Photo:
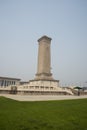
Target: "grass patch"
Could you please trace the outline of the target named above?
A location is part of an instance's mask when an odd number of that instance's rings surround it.
[[[0,130],[87,130],[87,99],[70,100],[54,101],[48,101],[30,102],[21,102],[10,99],[4,98],[5,97],[0,97]]]

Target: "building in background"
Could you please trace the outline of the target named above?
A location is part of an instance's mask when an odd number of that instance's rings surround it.
[[[9,86],[15,85],[19,85],[20,83],[20,79],[16,78],[4,77],[0,77],[0,88],[5,88]]]

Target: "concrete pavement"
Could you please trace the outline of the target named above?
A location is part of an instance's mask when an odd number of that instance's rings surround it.
[[[0,96],[2,96],[12,99],[19,101],[42,101],[55,100],[65,100],[69,99],[67,100],[74,99],[80,99],[87,98],[87,95],[76,96],[66,95],[57,95],[59,96],[55,95],[18,95],[4,94],[0,94]]]

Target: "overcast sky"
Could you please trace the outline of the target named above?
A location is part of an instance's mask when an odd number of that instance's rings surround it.
[[[63,85],[87,85],[86,80],[87,82],[87,0],[0,0],[0,76],[4,76],[20,78],[24,81],[30,80],[35,78],[35,74],[37,73],[37,62],[38,48],[38,44],[37,40],[44,35],[48,35],[47,36],[52,38],[51,47],[51,64],[53,76],[56,79],[60,80],[60,84]]]

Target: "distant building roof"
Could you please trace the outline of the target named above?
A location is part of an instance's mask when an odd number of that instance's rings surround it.
[[[12,80],[16,80],[20,81],[22,79],[17,78],[7,77],[0,77],[0,79],[5,79]]]

